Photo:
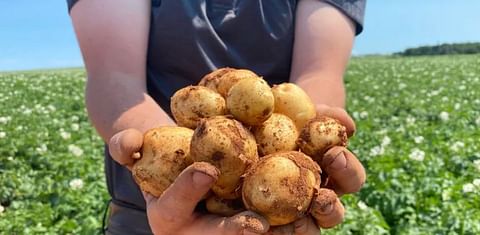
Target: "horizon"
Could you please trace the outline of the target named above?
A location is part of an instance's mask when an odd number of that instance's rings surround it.
[[[365,14],[364,31],[356,38],[352,56],[356,57],[376,55],[389,55],[410,48],[456,43],[480,42],[480,31],[478,27],[480,16],[475,9],[480,9],[480,1],[473,2],[464,0],[458,1],[453,6],[449,0],[431,0],[421,1],[407,0],[400,2],[387,2],[379,0],[368,0]],[[4,36],[0,38],[0,71],[5,72],[13,71],[46,70],[60,68],[78,68],[83,67],[83,61],[68,13],[66,1],[52,1],[32,2],[25,0],[0,2],[0,31]]]

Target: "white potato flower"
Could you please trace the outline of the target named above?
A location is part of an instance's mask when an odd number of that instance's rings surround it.
[[[382,145],[383,146],[387,146],[391,143],[391,139],[387,136],[385,136],[382,140],[381,146]]]
[[[454,142],[451,146],[451,149],[456,152],[457,152],[461,149],[465,147],[465,144],[464,143],[460,141],[458,141]]]
[[[74,179],[69,182],[69,186],[74,190],[78,190],[82,188],[83,188],[84,184],[83,180],[76,178],[78,179]]]
[[[425,152],[419,149],[416,148],[415,147],[409,155],[409,158],[416,161],[423,161],[425,156]]]
[[[370,155],[372,156],[376,156],[384,154],[384,148],[381,146],[377,146],[373,147],[370,151]]]
[[[449,113],[444,111],[443,111],[439,114],[439,118],[443,121],[448,121],[449,119]]]
[[[79,147],[75,145],[70,144],[68,147],[68,149],[73,155],[78,157],[82,155],[83,154],[83,150]]]
[[[414,142],[417,144],[419,144],[423,142],[424,141],[424,137],[422,136],[417,136],[414,138]]]
[[[464,187],[462,189],[464,193],[469,193],[474,191],[475,190],[475,186],[471,183],[468,183],[462,186]]]
[[[362,210],[367,210],[368,208],[368,207],[363,201],[359,201],[357,204],[358,207]]]

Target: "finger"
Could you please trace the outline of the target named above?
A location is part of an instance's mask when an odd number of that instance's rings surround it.
[[[221,234],[230,234],[228,233],[237,234],[249,235],[258,234],[263,234],[269,230],[269,224],[267,220],[261,216],[253,212],[249,211],[245,211],[231,217],[225,218],[223,228],[224,232]]]
[[[294,235],[295,233],[295,227],[293,223],[289,224],[270,227],[270,230],[265,234],[268,235]]]
[[[116,134],[110,139],[109,144],[109,150],[110,154],[114,160],[118,162],[119,164],[127,166],[131,166],[135,160],[133,156],[137,155],[141,149],[143,142],[143,134],[139,131],[135,129],[126,129]]]
[[[245,211],[235,215],[231,217],[221,217],[210,214],[204,215],[199,215],[195,221],[193,226],[183,227],[182,234],[195,234],[226,235],[256,235],[265,234],[269,228],[269,224],[266,219],[259,215],[253,212],[249,211]]]
[[[335,226],[339,224],[343,221],[345,211],[343,206],[334,191],[327,189],[323,188],[320,189],[316,198],[312,203],[311,210],[311,214],[315,220],[318,226],[324,228],[330,228]]]
[[[328,177],[327,187],[335,190],[338,195],[342,195],[346,193],[351,193],[358,192],[361,188],[365,182],[366,178],[366,174],[364,168],[358,159],[347,149],[343,147],[336,146],[327,151],[324,156],[321,163],[321,167],[326,173]]]
[[[312,218],[313,217],[307,216],[306,216],[294,222],[294,225],[295,235],[316,235],[320,234],[320,230]]]
[[[317,116],[327,116],[338,120],[342,125],[346,127],[348,137],[349,136],[350,137],[354,134],[356,130],[356,126],[355,123],[348,113],[342,108],[336,107],[331,107],[326,105],[320,104],[322,105],[317,105]]]
[[[170,226],[183,223],[190,219],[197,204],[209,190],[214,183],[218,178],[219,172],[217,168],[205,162],[195,162],[184,170],[157,200],[154,200],[147,204],[147,210],[149,210],[149,214],[163,224]]]

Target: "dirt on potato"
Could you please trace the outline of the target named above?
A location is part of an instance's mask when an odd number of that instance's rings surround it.
[[[221,116],[217,116],[211,118],[203,119],[195,131],[191,143],[191,155],[193,160],[197,162],[207,162],[212,164],[219,169],[221,173],[218,179],[211,190],[218,196],[225,199],[234,199],[240,197],[241,177],[249,167],[251,165],[258,161],[258,155],[256,143],[253,134],[240,123],[232,118]]]
[[[306,215],[313,197],[319,189],[321,168],[311,158],[300,152],[296,151],[286,151],[265,156],[246,173],[242,190],[242,198],[247,209],[258,213],[266,218],[272,226],[288,224]]]

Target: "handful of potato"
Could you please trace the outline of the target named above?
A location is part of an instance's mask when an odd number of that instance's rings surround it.
[[[171,98],[171,110],[178,127],[160,127],[152,129],[145,134],[141,157],[132,168],[134,178],[143,190],[159,197],[163,192],[187,166],[193,162],[207,162],[218,168],[220,175],[212,189],[212,193],[206,200],[206,207],[212,213],[229,216],[244,210],[251,210],[265,217],[272,226],[288,224],[309,214],[315,217],[315,208],[311,206],[313,200],[317,200],[325,190],[320,188],[321,180],[321,170],[318,164],[325,152],[333,146],[347,146],[347,129],[336,120],[328,117],[316,117],[316,109],[308,95],[299,87],[291,83],[285,83],[270,87],[266,81],[251,71],[242,69],[223,68],[206,75],[197,86],[188,86],[177,91]]]

